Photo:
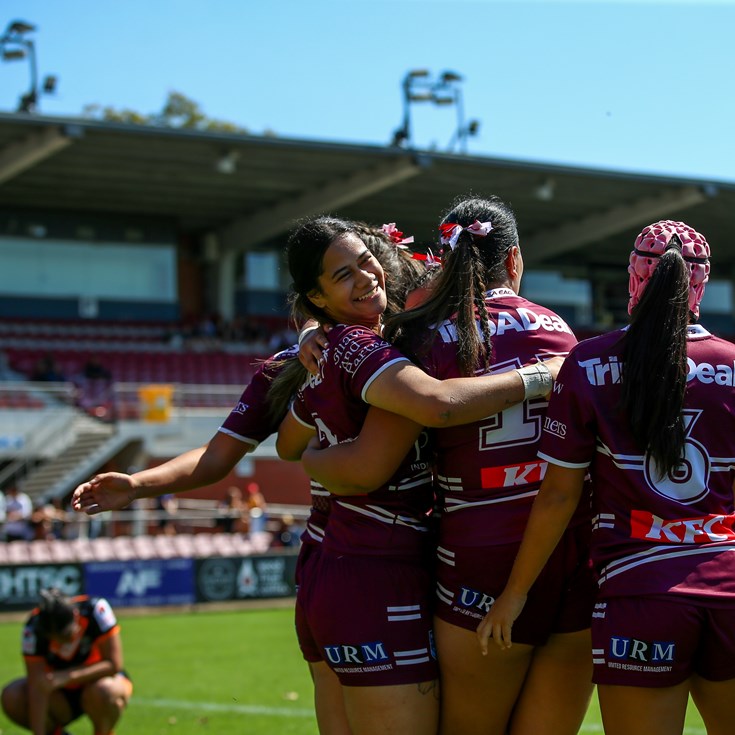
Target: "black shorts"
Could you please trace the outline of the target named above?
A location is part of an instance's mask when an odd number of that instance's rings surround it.
[[[82,693],[84,690],[84,685],[73,688],[63,688],[59,690],[62,696],[64,697],[68,704],[72,713],[72,721],[77,719],[83,715],[84,711],[81,702]],[[126,671],[122,670],[115,676],[122,676],[132,681]]]

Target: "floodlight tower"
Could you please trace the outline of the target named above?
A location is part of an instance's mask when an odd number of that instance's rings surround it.
[[[3,61],[10,61],[28,58],[30,71],[30,86],[28,91],[20,97],[18,108],[17,112],[32,113],[36,111],[40,92],[49,93],[55,91],[57,80],[55,76],[49,75],[44,78],[42,87],[39,92],[36,56],[34,41],[27,35],[37,30],[36,26],[25,21],[15,20],[10,23],[0,38],[0,47]]]
[[[449,144],[450,151],[454,146],[459,141],[461,152],[466,153],[467,138],[479,131],[479,121],[473,120],[465,126],[462,92],[460,85],[464,78],[452,71],[444,71],[437,77],[432,77],[427,69],[416,69],[408,72],[402,81],[403,103],[403,120],[401,126],[393,133],[392,145],[411,147],[411,139],[412,131],[410,113],[412,103],[430,102],[438,106],[454,105],[457,112],[457,128]]]

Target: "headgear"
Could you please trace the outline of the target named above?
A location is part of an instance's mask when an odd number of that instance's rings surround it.
[[[640,298],[658,263],[658,258],[673,245],[669,244],[675,234],[681,243],[681,251],[689,271],[689,309],[697,318],[699,314],[699,307],[710,272],[710,249],[705,237],[684,223],[667,220],[648,225],[638,236],[630,256],[628,271],[630,275],[629,284],[630,299],[627,310],[630,314]]]

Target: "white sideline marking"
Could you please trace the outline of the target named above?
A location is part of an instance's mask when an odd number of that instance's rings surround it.
[[[310,709],[279,707],[271,707],[256,705],[214,703],[210,702],[196,702],[167,699],[147,699],[136,696],[132,698],[129,706],[136,706],[140,705],[149,707],[186,709],[207,712],[234,712],[244,714],[259,714],[284,717],[314,717],[314,711]]]
[[[136,696],[131,699],[131,706],[139,705],[160,708],[173,708],[211,712],[234,712],[244,714],[259,714],[279,717],[315,717],[314,710],[301,708],[271,707],[256,705],[248,705],[205,702],[196,702],[166,699],[147,699]],[[600,724],[592,723],[584,723],[580,729],[579,733],[602,733],[603,729]],[[698,727],[685,727],[682,735],[706,735],[706,730]]]

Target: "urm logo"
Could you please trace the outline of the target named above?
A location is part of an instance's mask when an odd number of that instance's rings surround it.
[[[469,609],[477,609],[484,613],[488,613],[496,598],[486,594],[463,586],[460,593],[458,603],[462,607]]]
[[[627,638],[612,636],[610,640],[610,657],[616,659],[623,659],[648,663],[673,662],[675,653],[675,643],[670,641],[644,641],[633,638]]]
[[[363,643],[359,646],[343,645],[325,646],[324,649],[328,659],[333,664],[349,664],[364,665],[379,662],[387,661],[389,657],[385,652],[383,642]]]

